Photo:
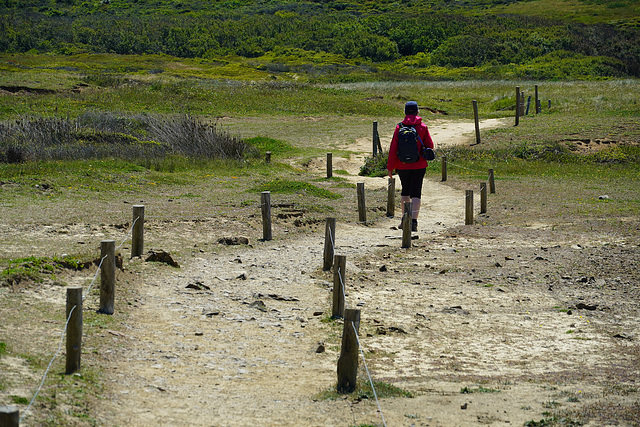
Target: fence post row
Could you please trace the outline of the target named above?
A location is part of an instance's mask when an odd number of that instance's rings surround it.
[[[336,218],[326,218],[325,233],[325,240],[323,258],[323,271],[327,271],[331,269],[333,263],[335,252],[335,240]]]
[[[5,427],[19,427],[19,409],[15,407],[11,406],[0,406],[0,426]]]
[[[487,211],[487,186],[486,182],[482,182],[481,181],[480,186],[481,204],[480,213],[486,213]]]
[[[342,255],[335,255],[333,270],[333,298],[332,317],[337,318],[341,318],[344,316],[345,304],[345,289],[344,289],[346,277],[345,270],[346,272],[346,256]]]
[[[101,313],[110,315],[114,313],[115,277],[115,240],[105,240],[101,242],[101,258],[102,262],[101,271],[100,294],[100,305],[99,312]]]
[[[133,222],[132,237],[131,258],[135,257],[142,256],[144,249],[144,205],[133,205]]]
[[[412,216],[412,202],[404,202],[404,213],[402,219],[402,248],[411,248],[411,238]]]
[[[263,240],[268,241],[272,240],[271,210],[270,197],[270,191],[265,191],[261,193],[261,206],[263,226]]]
[[[474,223],[473,200],[473,190],[466,190],[466,202],[465,221],[465,225],[471,225]]]
[[[441,160],[442,180],[442,182],[447,181],[447,157],[442,155]]]
[[[395,178],[389,177],[388,180],[388,186],[387,209],[386,216],[390,218],[394,217],[395,213]]]
[[[489,189],[491,194],[495,194],[496,190],[495,188],[494,169],[490,169],[488,170],[489,176]]]
[[[83,327],[83,321],[82,316],[83,310],[82,287],[71,287],[67,289],[66,312],[66,318],[68,322],[67,326],[66,349],[66,365],[65,374],[71,374],[81,369],[81,363],[82,331]]]
[[[358,354],[359,348],[357,335],[359,330],[360,320],[360,310],[352,309],[346,309],[344,313],[344,319],[342,341],[341,352],[337,366],[337,377],[338,375],[337,390],[340,393],[352,393],[356,388],[358,364]]]
[[[477,100],[473,100],[472,102],[473,106],[474,118],[475,126],[476,140],[476,144],[480,144],[481,142],[480,132],[478,111]]]
[[[515,126],[519,126],[520,116],[520,107],[519,109],[520,101],[520,87],[516,85],[515,91],[516,89],[516,99],[515,118]]]
[[[357,185],[357,198],[358,206],[359,222],[366,223],[366,216],[365,193],[365,186],[364,182],[358,182]]]

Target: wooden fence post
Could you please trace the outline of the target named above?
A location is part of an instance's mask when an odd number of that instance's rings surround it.
[[[411,248],[411,238],[412,216],[412,202],[404,202],[404,212],[402,220],[402,248]]]
[[[324,253],[323,262],[323,270],[327,271],[331,269],[333,263],[335,252],[335,238],[336,218],[326,218],[325,235]]]
[[[132,237],[131,258],[135,257],[142,256],[144,248],[144,205],[133,205],[133,220]]]
[[[335,255],[333,270],[333,298],[332,317],[337,318],[341,318],[344,316],[345,304],[345,289],[346,273],[345,275],[346,267],[346,256],[342,255]]]
[[[540,102],[539,98],[538,85],[535,85],[535,114],[539,114],[540,112]]]
[[[481,204],[480,213],[486,213],[487,211],[487,186],[486,182],[482,182],[481,181],[480,186]]]
[[[83,323],[82,314],[83,310],[82,287],[71,287],[67,289],[66,312],[66,320],[68,318],[66,344],[66,374],[71,374],[79,370],[81,366],[81,358],[82,336]]]
[[[493,168],[488,170],[489,174],[489,190],[491,194],[495,194],[496,191],[495,186],[494,172]]]
[[[115,271],[116,267],[115,262],[115,240],[105,240],[101,242],[101,258],[102,262],[101,271],[100,294],[100,304],[99,313],[108,314],[110,315],[114,313],[115,279]]]
[[[373,157],[377,156],[378,152],[378,144],[379,144],[377,136],[378,136],[378,128],[377,130],[378,125],[377,121],[373,121],[372,141],[372,146],[373,144],[372,151]]]
[[[465,218],[465,225],[473,225],[474,221],[473,202],[473,190],[466,190],[466,195],[465,199],[466,203]]]
[[[364,182],[358,182],[357,185],[357,194],[358,210],[358,214],[359,222],[366,223],[366,212],[365,195],[365,191]]]
[[[261,193],[261,206],[263,226],[263,240],[268,241],[272,240],[272,233],[271,214],[270,191],[265,191]]]
[[[516,85],[516,99],[515,118],[515,126],[519,126],[520,116],[520,87]]]
[[[336,389],[340,393],[351,393],[356,390],[357,380],[359,342],[358,338],[360,319],[360,310],[352,309],[346,309],[344,319],[341,352],[337,366],[337,372],[338,380]]]
[[[15,407],[11,406],[0,406],[0,426],[5,427],[19,427],[19,409]]]
[[[472,101],[473,105],[474,117],[475,126],[476,140],[476,144],[480,144],[481,142],[480,132],[479,123],[478,108],[476,99]]]
[[[441,160],[442,179],[443,183],[445,181],[447,181],[447,157],[442,155]]]
[[[387,211],[386,216],[390,218],[394,217],[395,211],[395,178],[389,177],[388,180],[388,188],[387,207]]]
[[[326,175],[328,180],[329,179],[332,178],[333,173],[332,172],[332,153],[327,153],[326,157],[327,159]]]
[[[265,155],[265,162],[268,164],[272,163],[271,162],[271,157],[272,153],[271,151],[267,151]]]

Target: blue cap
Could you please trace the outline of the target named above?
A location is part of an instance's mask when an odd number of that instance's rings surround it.
[[[418,106],[417,102],[413,101],[410,101],[405,104],[405,115],[417,115],[418,113]]]

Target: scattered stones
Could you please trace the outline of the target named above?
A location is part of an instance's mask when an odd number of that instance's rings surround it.
[[[210,290],[210,287],[206,285],[202,282],[201,281],[197,281],[193,283],[189,283],[186,287],[187,289],[204,290]]]
[[[576,305],[576,309],[593,311],[597,309],[598,305],[599,304],[593,304],[593,305],[582,303],[577,303]]]
[[[225,237],[218,239],[217,243],[224,245],[247,245],[249,244],[249,240],[247,238],[243,237]]]
[[[169,265],[173,267],[180,268],[179,264],[175,261],[173,259],[169,253],[165,251],[161,250],[159,251],[150,251],[148,256],[145,261],[148,262],[156,262],[163,263]]]
[[[266,306],[264,302],[259,300],[257,300],[250,304],[249,303],[249,307],[255,308],[258,310],[263,312],[267,312],[268,311]]]

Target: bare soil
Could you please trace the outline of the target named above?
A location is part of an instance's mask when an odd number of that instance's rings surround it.
[[[352,217],[337,218],[335,253],[348,256],[346,269],[347,307],[361,309],[360,343],[373,380],[410,391],[414,397],[382,397],[378,403],[357,393],[326,400],[325,395],[336,384],[336,365],[340,350],[341,320],[331,320],[332,273],[323,271],[324,222],[295,222],[303,217],[277,216],[284,208],[274,208],[274,240],[263,242],[254,207],[237,207],[231,215],[197,221],[148,220],[145,227],[146,247],[172,252],[181,268],[127,258],[128,243],[123,244],[124,269],[118,272],[118,282],[125,292],[116,303],[117,312],[99,331],[99,345],[88,335],[84,356],[89,364],[102,366],[102,398],[88,403],[89,424],[129,426],[168,425],[218,426],[289,425],[320,426],[383,425],[412,426],[539,425],[640,425],[639,275],[638,234],[559,231],[543,216],[524,224],[495,220],[504,208],[498,192],[490,197],[490,213],[476,216],[476,225],[464,226],[464,191],[434,180],[425,180],[418,232],[410,249],[401,249],[399,219],[376,216],[366,224],[358,223],[355,209]],[[56,234],[60,247],[110,234],[113,225],[90,227],[83,221],[37,226],[2,226],[3,256],[21,250],[13,232],[44,251],[45,234]],[[10,395],[30,397],[40,377],[18,357],[1,357],[4,389],[0,389],[0,403],[7,403]],[[370,145],[366,137],[345,148],[357,153],[347,159],[334,159],[334,167],[349,172],[349,181],[365,181],[367,190],[386,195],[387,178],[364,178],[355,176]],[[430,129],[439,145],[469,143],[474,125],[441,123]],[[35,298],[56,306],[64,306],[62,287],[53,284],[20,291],[23,298]],[[95,271],[84,271],[67,278],[67,284],[86,284]],[[249,244],[217,244],[219,238],[246,237]],[[97,310],[96,291],[85,300],[85,313]],[[323,158],[307,163],[310,172],[324,173]],[[39,326],[53,343],[60,327]],[[80,425],[84,422],[69,415],[60,422]],[[15,298],[15,292],[1,291],[0,299]],[[8,337],[8,326],[0,326],[0,336]],[[27,413],[23,425],[37,425]],[[367,379],[361,358],[361,380]]]

